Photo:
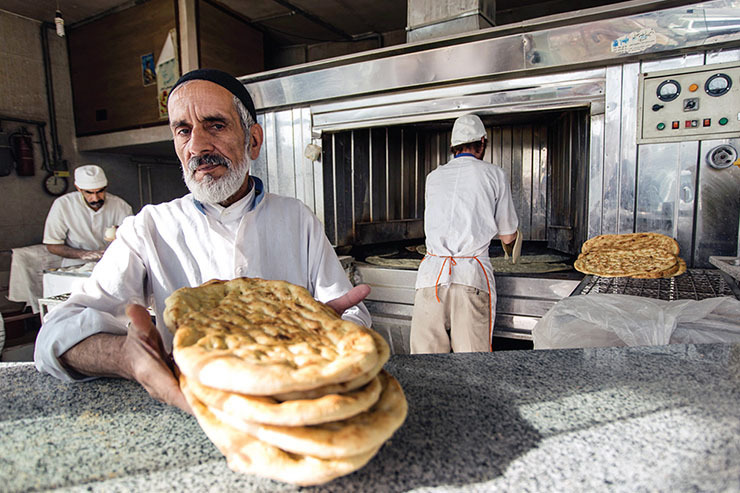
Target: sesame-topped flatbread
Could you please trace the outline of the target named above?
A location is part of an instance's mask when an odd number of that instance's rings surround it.
[[[210,281],[196,288],[181,288],[167,298],[164,319],[169,329],[174,332],[173,356],[181,372],[190,379],[194,379],[206,386],[231,392],[262,396],[309,389],[348,381],[366,374],[377,366],[378,352],[374,338],[370,330],[340,318],[332,309],[314,299],[306,289],[283,281],[271,281],[253,278],[240,278],[229,281]]]
[[[574,263],[574,267],[581,272],[605,277],[640,276],[646,277],[654,275],[660,278],[660,273],[668,271],[677,265],[678,259],[674,254],[659,250],[648,248],[636,250],[593,250],[586,253],[582,253]]]
[[[613,234],[609,234],[597,236],[588,240],[582,245],[581,252],[586,253],[596,250],[627,250],[631,251],[638,250],[650,249],[666,251],[675,255],[679,255],[679,246],[675,239],[662,234],[649,232],[647,233]]]

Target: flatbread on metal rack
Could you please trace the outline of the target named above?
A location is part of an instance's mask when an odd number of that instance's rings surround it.
[[[574,267],[583,273],[608,277],[629,277],[643,279],[651,279],[672,277],[684,273],[686,269],[686,264],[679,256],[679,246],[675,239],[658,233],[633,233],[631,234],[615,234],[601,235],[588,240],[582,245],[582,252],[574,263]]]
[[[587,274],[598,275],[604,277],[623,277],[640,275],[644,277],[661,277],[661,273],[668,271],[678,264],[678,256],[665,251],[648,248],[634,250],[593,250],[581,254],[574,263],[574,267],[579,271]]]
[[[600,250],[626,250],[631,251],[649,249],[665,251],[675,255],[679,255],[679,246],[675,239],[659,233],[631,233],[627,234],[609,234],[597,236],[588,240],[582,245],[581,252],[585,254],[591,251]]]
[[[370,330],[340,318],[331,308],[315,300],[306,289],[283,281],[270,281],[253,278],[240,278],[229,281],[211,281],[195,288],[181,288],[167,298],[164,319],[167,326],[174,333],[173,356],[182,374],[206,386],[227,391],[252,395],[268,395],[313,389],[321,386],[346,382],[365,375],[377,365],[378,351]]]

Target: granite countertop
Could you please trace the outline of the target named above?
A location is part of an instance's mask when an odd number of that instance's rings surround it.
[[[410,405],[407,421],[362,470],[309,490],[326,491],[740,491],[740,343],[629,348],[611,348],[409,356],[394,355],[385,367],[401,382]],[[9,492],[54,489],[66,491],[292,491],[299,487],[232,472],[190,415],[152,400],[138,384],[113,378],[69,385],[37,372],[31,363],[0,363],[0,490]]]

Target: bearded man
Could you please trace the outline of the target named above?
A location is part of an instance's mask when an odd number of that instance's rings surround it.
[[[182,165],[184,181],[192,193],[167,203],[146,206],[135,216],[126,219],[89,280],[63,304],[50,312],[37,338],[34,358],[38,370],[64,380],[87,380],[104,375],[136,380],[155,398],[190,412],[170,367],[172,336],[163,322],[164,301],[176,288],[197,286],[211,279],[226,280],[244,276],[288,281],[306,288],[319,300],[330,305],[346,319],[369,327],[371,318],[361,301],[370,292],[367,285],[352,287],[316,216],[298,200],[265,192],[260,179],[249,175],[250,162],[258,157],[264,139],[251,97],[244,86],[231,75],[212,69],[200,69],[183,75],[169,94],[168,111],[176,153]],[[152,322],[145,305],[154,308],[156,326]]]

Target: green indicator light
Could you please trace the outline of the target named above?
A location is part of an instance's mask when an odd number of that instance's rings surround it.
[[[726,125],[728,123],[728,119],[725,117],[721,118],[720,118],[718,122],[721,125]]]
[[[665,124],[661,122],[657,124],[657,129],[660,130],[664,130],[665,126]]]

